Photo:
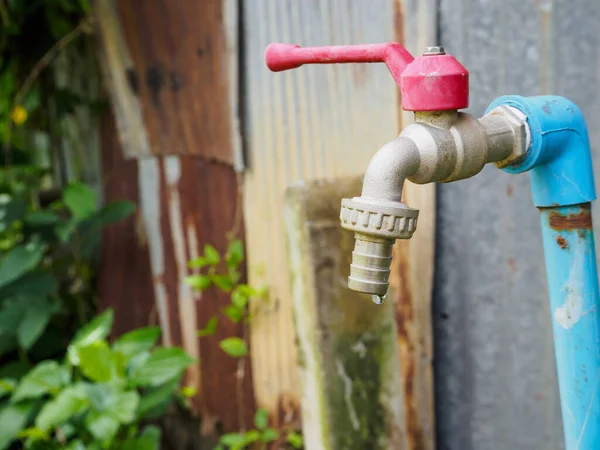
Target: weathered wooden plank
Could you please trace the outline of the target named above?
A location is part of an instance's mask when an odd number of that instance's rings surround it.
[[[289,406],[288,416],[292,415],[294,405],[298,405],[299,391],[289,277],[285,246],[282,206],[284,190],[291,184],[319,178],[324,179],[364,173],[370,158],[381,145],[395,137],[398,125],[397,88],[384,65],[306,66],[288,73],[271,74],[264,65],[264,50],[271,41],[291,42],[306,46],[390,41],[394,39],[393,6],[391,0],[358,0],[346,1],[244,0],[245,22],[245,58],[244,85],[247,96],[246,117],[248,169],[245,175],[245,221],[248,238],[249,276],[252,284],[269,284],[271,292],[271,306],[263,309],[253,320],[251,334],[255,390],[259,404],[275,412],[285,397]]]
[[[392,302],[376,308],[366,295],[349,290],[347,284],[355,235],[339,227],[339,205],[342,198],[360,195],[362,181],[360,177],[326,182],[313,182],[290,189],[286,198],[285,217],[292,285],[292,294],[301,365],[303,430],[306,447],[312,450],[361,449],[408,449],[404,414],[400,406],[404,403]]]
[[[435,446],[435,416],[433,374],[433,337],[431,313],[435,256],[436,185],[418,185],[406,181],[402,200],[411,207],[419,209],[419,224],[413,237],[407,241],[398,240],[395,246],[390,278],[391,297],[394,303],[400,353],[408,445],[407,449],[422,450],[433,450]],[[437,38],[437,0],[395,0],[397,42],[401,42],[416,57],[427,46],[439,45]],[[404,111],[401,116],[401,128],[413,121],[413,113]]]

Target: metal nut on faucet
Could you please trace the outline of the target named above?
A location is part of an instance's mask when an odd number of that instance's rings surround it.
[[[410,208],[399,202],[388,202],[383,200],[367,199],[360,197],[342,200],[340,215],[341,224],[343,228],[357,232],[389,239],[409,239],[413,234],[417,227],[418,210]]]
[[[341,227],[355,232],[355,243],[348,281],[349,288],[356,291],[374,295],[380,299],[387,293],[392,255],[392,248],[396,239],[409,239],[416,229],[418,214],[418,210],[409,208],[401,202],[389,201],[367,197],[357,197],[350,199],[343,199],[340,213]]]
[[[509,124],[513,134],[513,149],[509,156],[503,160],[494,162],[495,165],[500,168],[506,167],[518,161],[526,155],[531,143],[531,133],[528,125],[526,116],[519,110],[513,107],[506,105],[502,105],[495,108],[483,117],[500,116]]]

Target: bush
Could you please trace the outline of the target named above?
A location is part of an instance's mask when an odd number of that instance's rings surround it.
[[[50,360],[41,361],[24,374],[18,365],[7,365],[0,370],[0,395],[3,399],[0,408],[0,449],[5,449],[15,440],[22,440],[25,449],[86,449],[151,450],[160,448],[160,430],[152,425],[139,430],[141,422],[161,415],[177,393],[183,372],[194,361],[181,348],[154,347],[161,331],[156,327],[146,327],[127,333],[110,345],[106,340],[113,322],[113,310],[107,310],[81,329],[69,345],[62,361]]]

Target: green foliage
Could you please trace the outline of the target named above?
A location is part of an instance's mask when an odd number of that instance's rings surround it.
[[[179,348],[154,347],[159,334],[154,327],[143,328],[124,335],[111,346],[106,339],[112,323],[112,311],[108,310],[91,321],[75,336],[68,348],[69,355],[60,362],[50,360],[41,362],[20,378],[5,378],[6,397],[0,401],[0,449],[6,449],[15,441],[21,440],[25,448],[66,449],[157,450],[160,446],[160,431],[154,427],[141,428],[140,423],[148,417],[148,412],[158,407],[167,405],[175,398],[183,372],[194,361]],[[145,356],[134,363],[139,354]]]
[[[220,346],[223,351],[229,355],[235,357],[240,357],[248,355],[248,350],[246,342],[242,339],[237,337],[230,337],[225,339],[220,342]]]
[[[1,0],[0,5],[0,144],[9,144],[19,149],[26,145],[28,135],[33,131],[41,131],[48,128],[50,108],[57,119],[72,113],[76,107],[83,104],[92,105],[96,99],[85,99],[73,92],[55,87],[51,75],[43,70],[57,52],[63,49],[71,42],[77,45],[77,38],[89,30],[86,19],[90,9],[88,0],[25,1],[21,0]],[[16,151],[12,156],[18,156]]]
[[[268,297],[268,290],[264,288],[256,289],[247,284],[239,282],[241,276],[239,270],[244,258],[244,247],[240,240],[232,239],[223,258],[212,245],[206,245],[202,256],[189,262],[189,267],[202,273],[196,273],[187,277],[186,281],[192,288],[203,291],[213,287],[230,294],[230,301],[222,310],[223,315],[235,324],[242,323],[245,329],[251,317],[249,306],[252,298],[255,308],[259,306],[261,300],[265,301]],[[256,413],[254,419],[255,428],[244,432],[223,434],[214,450],[239,450],[251,448],[266,449],[273,441],[285,442],[293,448],[299,449],[303,448],[303,437],[294,430],[277,429],[269,427],[269,415],[267,410],[259,409]],[[233,358],[246,358],[250,352],[246,332],[243,337],[235,336],[227,337],[219,341],[219,348]],[[197,334],[201,337],[213,336],[217,332],[220,318],[213,315]],[[221,267],[221,262],[225,262],[225,268]]]
[[[93,264],[103,227],[113,220],[120,219],[133,210],[133,205],[127,202],[112,203],[98,210],[96,193],[84,184],[70,183],[55,201],[41,207],[39,200],[39,178],[27,176],[23,178],[2,178],[3,169],[0,171],[0,356],[19,358],[25,362],[59,354],[65,348],[61,340],[68,340],[94,309]],[[88,331],[81,330],[69,351],[71,362],[76,363],[77,349],[97,339],[96,335],[87,335]],[[101,327],[93,331],[105,337],[112,324],[112,317],[101,317]],[[38,342],[45,342],[43,350]]]

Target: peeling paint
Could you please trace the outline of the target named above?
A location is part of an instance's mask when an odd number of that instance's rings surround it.
[[[150,256],[156,305],[162,334],[162,340],[164,345],[168,346],[172,345],[167,292],[163,281],[164,273],[164,257],[162,245],[160,218],[160,176],[157,158],[145,158],[138,161],[139,173],[138,180],[142,215],[150,248]]]
[[[575,250],[574,260],[570,270],[570,275],[562,290],[567,292],[565,302],[555,310],[554,315],[556,321],[565,329],[569,329],[579,322],[582,315],[582,307],[583,275],[582,271],[584,267],[584,255],[579,245]]]

